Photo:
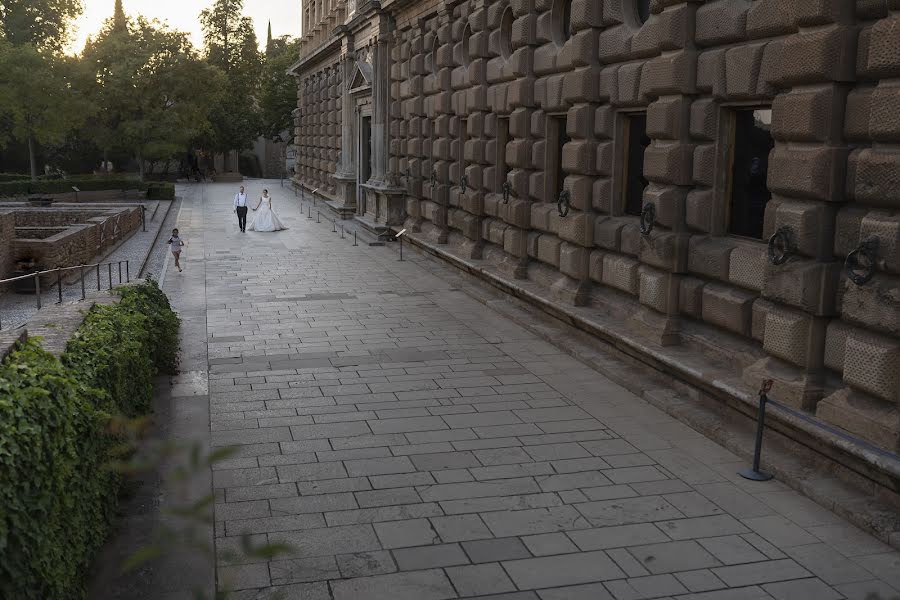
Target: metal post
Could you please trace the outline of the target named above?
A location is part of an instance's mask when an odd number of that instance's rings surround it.
[[[317,211],[317,215],[316,222],[319,223],[320,223],[320,213],[321,212]]]
[[[399,260],[403,262],[403,238],[401,235],[399,238]]]
[[[353,246],[357,246],[357,232],[358,231],[354,230],[354,241]]]
[[[142,231],[146,233],[146,206],[143,204],[141,204],[141,213]]]
[[[40,280],[39,273],[35,273],[35,288],[37,299],[37,307],[39,311],[42,307],[42,303],[40,285]]]
[[[101,289],[101,276],[100,265],[99,262],[96,266],[97,289],[99,292]]]
[[[308,219],[311,219],[311,206],[309,206],[308,209]]]
[[[61,270],[57,270],[57,276],[58,298],[58,303],[61,304],[62,302],[62,283]]]
[[[82,264],[80,268],[81,284],[82,300],[86,300],[86,290],[85,285],[86,287],[85,276],[85,266]]]
[[[765,380],[759,392],[759,404],[756,435],[753,463],[752,468],[739,471],[738,474],[746,479],[757,481],[766,481],[773,478],[771,474],[760,471],[760,461],[763,437],[766,405],[768,400],[767,394],[771,389],[773,382],[772,380]]]
[[[126,282],[130,282],[130,268],[129,261],[125,260],[126,272]]]
[[[113,289],[112,288],[112,274],[111,263],[108,263],[108,270],[109,290]]]
[[[120,285],[122,282],[122,261],[118,261],[118,279]]]
[[[336,232],[336,223],[334,219],[332,219],[333,231],[334,232]]]
[[[344,239],[344,233],[345,233],[344,229],[344,225],[342,223],[341,234],[341,239]]]

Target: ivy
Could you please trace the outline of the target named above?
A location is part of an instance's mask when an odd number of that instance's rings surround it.
[[[94,554],[105,539],[115,509],[120,477],[110,466],[121,441],[109,432],[112,414],[138,415],[149,410],[154,375],[161,371],[173,373],[176,363],[178,319],[154,282],[123,288],[121,302],[112,306],[97,306],[89,313],[60,360],[42,350],[35,339],[20,345],[0,366],[0,597],[27,600],[64,600],[84,598],[83,576]]]

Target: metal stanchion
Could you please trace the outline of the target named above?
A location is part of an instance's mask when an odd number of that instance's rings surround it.
[[[62,302],[62,283],[61,270],[57,270],[57,276],[58,298],[58,303],[61,304]]]
[[[345,236],[344,235],[345,233],[344,226],[342,223],[341,234],[341,239],[344,239]]]
[[[395,235],[395,239],[399,240],[399,260],[403,262],[403,236],[406,232],[405,228]]]
[[[40,287],[40,278],[39,273],[35,273],[35,287],[37,303],[37,308],[40,310],[42,306],[41,292]]]
[[[308,209],[308,219],[311,219],[311,206],[309,206]]]
[[[85,284],[86,286],[85,277],[85,266],[81,265],[80,271],[81,279],[81,286],[82,300],[86,300],[86,293]]]
[[[122,282],[122,261],[118,261],[118,279],[120,285]]]
[[[746,479],[757,481],[766,481],[773,478],[771,474],[760,471],[760,462],[762,446],[764,427],[766,404],[768,401],[767,395],[773,384],[773,380],[764,380],[759,392],[759,404],[756,435],[753,463],[752,468],[739,471],[738,474]]]
[[[126,282],[130,282],[130,268],[129,261],[125,261],[126,271]]]
[[[111,263],[108,263],[108,274],[109,288],[107,289],[111,290],[112,288],[112,272]]]
[[[146,207],[143,203],[141,206],[141,213],[142,231],[146,233]]]
[[[320,223],[320,213],[321,212],[317,211],[317,215],[316,220],[317,223]]]
[[[333,231],[334,232],[336,232],[336,224],[334,219],[332,219]]]
[[[358,231],[354,230],[354,241],[353,246],[358,246],[357,241],[357,232]]]
[[[100,265],[99,262],[96,266],[97,289],[99,292],[101,289],[101,276]]]

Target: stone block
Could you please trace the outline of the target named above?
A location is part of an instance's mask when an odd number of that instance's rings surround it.
[[[614,89],[615,96],[612,99],[616,105],[632,105],[640,103],[641,72],[645,63],[638,62],[623,65],[617,69],[616,74],[617,84]]]
[[[724,97],[726,93],[725,50],[710,50],[700,54],[697,61],[697,87],[699,91],[710,93],[717,97]]]
[[[589,175],[594,173],[596,162],[596,143],[591,140],[574,140],[565,144],[562,151],[562,166],[565,172],[575,174],[580,174]]]
[[[854,329],[847,337],[846,344],[843,378],[846,383],[879,398],[900,404],[900,340]]]
[[[742,243],[735,246],[729,256],[729,270],[728,279],[730,283],[757,292],[762,291],[766,271],[767,257],[766,247],[761,244],[754,244]]]
[[[584,67],[573,70],[560,79],[561,85],[561,92],[560,101],[547,104],[554,109],[563,107],[565,102],[572,104],[588,102],[597,103],[601,101],[600,82],[600,67]],[[585,63],[584,57],[590,54],[593,49],[583,43],[594,37],[586,32],[578,38],[585,38],[578,44],[579,62]]]
[[[692,236],[689,243],[688,262],[688,268],[690,272],[705,276],[722,281],[728,281],[728,276],[730,264],[730,254],[736,245],[736,241],[726,238],[718,238],[699,236]]]
[[[687,195],[685,203],[685,208],[686,222],[688,226],[699,231],[708,232],[712,232],[712,217],[714,196],[712,189],[692,189]]]
[[[679,309],[681,313],[696,319],[702,319],[702,310],[703,288],[707,283],[701,279],[692,277],[681,277],[679,285]]]
[[[681,188],[652,183],[644,190],[643,199],[644,206],[651,201],[656,208],[655,223],[671,229],[682,229],[685,201],[685,191]]]
[[[717,154],[715,144],[704,144],[699,145],[694,148],[692,179],[696,184],[711,187],[714,185],[715,170]]]
[[[879,269],[896,274],[900,273],[900,214],[880,211],[871,211],[863,216],[859,225],[859,240],[865,240],[871,237],[877,237],[879,241],[877,262]]]
[[[610,213],[612,205],[612,179],[596,179],[593,184],[591,205],[594,210],[601,213]]]
[[[697,52],[693,50],[681,50],[663,55],[650,60],[646,63],[642,73],[640,90],[642,96],[656,97],[669,94],[695,94],[697,75]]]
[[[758,85],[766,43],[748,44],[734,47],[729,49],[725,52],[726,94],[729,99],[743,99],[756,97]]]
[[[847,162],[847,194],[859,201],[875,206],[896,209],[900,208],[900,196],[896,192],[900,187],[900,153],[877,149],[868,148],[852,152]]]
[[[638,226],[633,218],[626,218],[626,222],[622,228],[620,236],[620,252],[633,256],[637,256],[640,252],[641,236]]]
[[[561,272],[577,280],[584,280],[589,278],[589,259],[590,251],[586,248],[565,242],[560,245],[559,256],[559,267]]]
[[[609,177],[613,175],[613,166],[615,151],[615,146],[612,141],[607,142],[595,143],[596,163],[595,167],[596,173],[605,177]]]
[[[763,344],[765,351],[773,356],[802,367],[814,368],[821,363],[825,329],[823,323],[814,323],[814,317],[800,311],[780,306],[773,305],[766,316],[764,338]]]
[[[767,208],[767,217],[764,227],[763,238],[768,239],[775,231],[784,226],[790,227],[793,235],[797,253],[806,256],[816,258],[824,258],[830,255],[830,241],[833,236],[833,210],[831,206],[820,203],[785,200],[781,199]],[[770,213],[774,213],[774,219],[768,217]]]
[[[621,243],[621,231],[625,223],[621,219],[605,217],[596,217],[594,224],[594,232],[593,236],[594,244],[600,247],[612,250],[618,251]]]
[[[549,204],[539,203],[531,203],[530,208],[530,220],[532,227],[544,231],[549,231],[550,229],[549,223],[550,213],[555,207]]]
[[[823,142],[833,137],[834,123],[840,122],[835,116],[837,108],[834,85],[826,85],[815,88],[804,88],[776,96],[772,105],[772,134],[775,139],[787,141]]]
[[[833,27],[833,28],[810,30],[785,38],[781,52],[783,57],[776,78],[776,83],[785,86],[803,85],[821,82],[851,82],[855,77],[856,30],[849,27]]]
[[[595,110],[594,125],[594,133],[598,138],[607,139],[612,139],[614,135],[614,126],[616,115],[611,106],[600,106]]]
[[[868,49],[866,66],[868,73],[879,78],[900,77],[900,40],[898,34],[900,27],[900,20],[895,13],[893,16],[881,20],[875,23],[871,30]]]
[[[873,140],[881,141],[890,143],[900,139],[900,111],[893,109],[900,105],[900,86],[894,81],[880,83],[873,91],[871,100],[868,127],[868,131]],[[897,30],[900,31],[900,23]]]
[[[639,299],[642,304],[664,314],[676,313],[678,309],[679,288],[678,281],[673,279],[672,274],[642,265],[639,269]]]
[[[561,239],[553,235],[545,234],[538,238],[537,258],[542,262],[559,267]]]
[[[639,278],[638,274],[639,262],[631,258],[625,256],[609,254],[605,254],[603,258],[602,277],[602,282],[606,285],[616,288],[632,295],[637,295],[639,287]]]
[[[775,305],[767,300],[758,297],[753,303],[751,314],[751,337],[762,344],[765,334],[765,323],[767,314],[772,310]]]
[[[831,320],[826,329],[826,333],[824,355],[824,363],[827,368],[834,370],[842,374],[844,367],[846,351],[846,341],[853,328],[841,319]]]
[[[558,234],[560,238],[583,247],[589,247],[593,245],[593,216],[588,213],[580,212],[578,213],[571,213],[565,218],[560,220]]]
[[[706,322],[748,337],[751,331],[751,306],[757,295],[731,286],[715,283],[710,283],[703,286],[702,297],[702,319]]]
[[[747,14],[750,4],[744,0],[723,0],[717,2],[707,3],[699,7],[696,14],[696,25],[695,39],[699,46],[716,46],[745,40]]]
[[[528,233],[524,230],[513,227],[509,227],[504,232],[503,247],[506,252],[516,257],[523,258],[528,255],[527,249]]]
[[[593,179],[587,176],[579,175],[569,175],[565,177],[564,188],[570,192],[570,203],[572,208],[576,210],[589,210],[591,206],[591,202]],[[558,199],[553,199],[554,202]]]
[[[768,299],[799,308],[813,315],[822,316],[834,315],[836,310],[835,303],[836,292],[841,272],[842,264],[833,262],[829,263],[793,260],[779,266],[771,265],[768,261],[764,263],[766,272],[763,295]]]
[[[644,175],[647,179],[661,183],[686,186],[691,185],[692,173],[693,145],[676,142],[655,142],[645,150],[644,165]]]
[[[856,285],[848,279],[842,279],[843,293],[841,300],[841,313],[843,318],[850,322],[895,336],[900,337],[900,311],[897,307],[900,302],[900,277],[884,274],[877,274],[873,279],[864,285]]]
[[[690,105],[689,128],[691,137],[698,139],[710,141],[715,140],[718,127],[719,107],[717,102],[714,99],[708,98],[695,101]]]
[[[789,147],[782,145],[776,145],[769,157],[768,187],[772,192],[797,197],[828,201],[840,201],[844,199],[843,191],[845,171],[843,167],[847,159],[848,151],[843,148],[836,148],[824,146],[814,147]]]
[[[655,139],[677,140],[681,138],[684,127],[688,120],[690,103],[686,97],[680,96],[661,98],[648,106],[646,131],[648,136]]]
[[[639,256],[642,262],[667,271],[684,273],[686,266],[689,236],[683,234],[660,230],[654,230],[648,236],[641,235],[639,239]]]

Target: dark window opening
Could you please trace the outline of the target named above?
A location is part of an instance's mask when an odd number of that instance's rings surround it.
[[[638,17],[641,23],[645,22],[649,19],[650,15],[650,8],[651,0],[636,0]]]
[[[550,202],[557,202],[561,193],[565,188],[565,173],[563,167],[563,146],[570,141],[566,128],[566,116],[560,116],[558,117],[549,117],[548,121],[551,127],[547,141],[547,146],[553,153],[550,157],[550,164],[551,186],[549,189],[553,192],[553,196],[546,201]]]
[[[563,40],[569,40],[572,36],[571,9],[571,0],[564,0],[563,4],[562,25]]]
[[[360,147],[360,180],[363,184],[368,181],[371,175],[372,170],[371,159],[371,116],[366,116],[361,118]]]
[[[465,165],[465,145],[467,141],[467,119],[459,119],[459,130],[457,155],[460,183],[462,178],[466,174]]]
[[[729,232],[733,234],[760,239],[762,237],[765,207],[772,196],[767,187],[768,156],[775,144],[770,133],[771,121],[771,109],[766,109],[735,111],[734,118],[733,157],[731,166]]]
[[[514,18],[511,8],[507,8],[502,15],[500,29],[500,53],[503,58],[507,60],[511,57],[513,51],[512,48],[512,29]]]
[[[650,144],[650,139],[646,133],[646,114],[637,114],[627,117],[625,122],[626,134],[626,146],[625,171],[626,177],[624,194],[625,198],[624,212],[629,215],[640,216],[643,204],[643,193],[648,184],[643,173],[644,157],[645,151]]]
[[[509,141],[509,118],[498,118],[498,124],[496,142],[496,154],[497,192],[502,192],[504,182],[506,182],[508,174],[508,170],[505,153],[507,145]]]

